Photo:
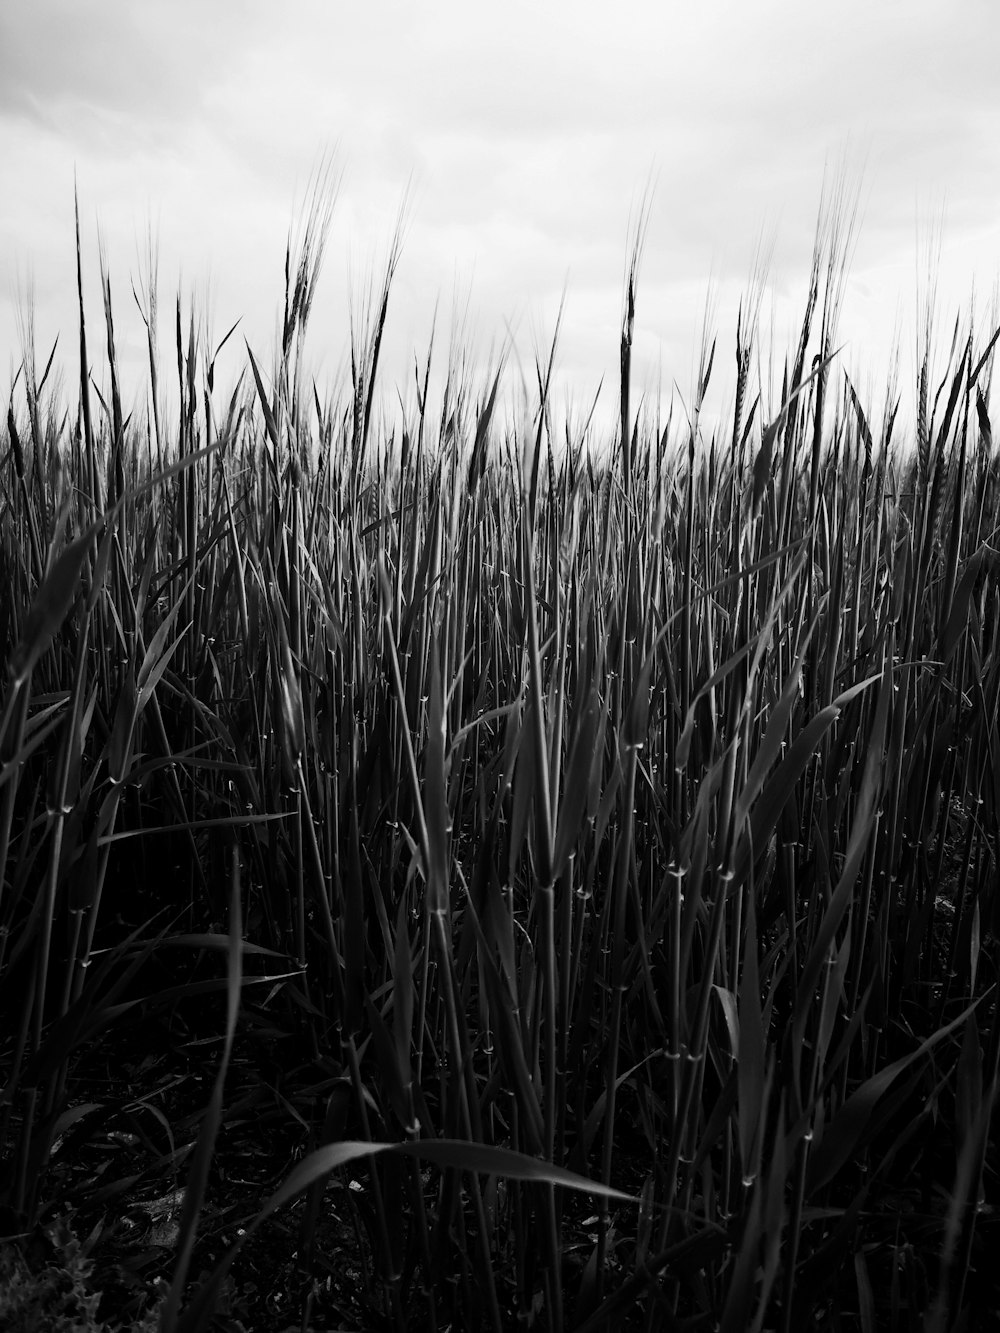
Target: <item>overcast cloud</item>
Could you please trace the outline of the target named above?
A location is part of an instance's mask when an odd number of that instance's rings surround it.
[[[173,293],[209,309],[216,338],[233,324],[267,357],[280,304],[285,239],[318,165],[331,151],[343,173],[312,330],[311,354],[319,379],[335,377],[347,346],[351,296],[384,261],[405,198],[405,241],[389,313],[384,388],[407,392],[414,352],[423,357],[439,299],[439,347],[454,309],[469,311],[463,334],[481,361],[513,330],[523,358],[550,340],[564,288],[559,390],[584,404],[605,374],[604,406],[613,414],[623,272],[644,193],[652,183],[635,333],[638,387],[676,386],[689,399],[709,288],[720,340],[718,397],[725,395],[737,306],[760,252],[770,255],[764,313],[782,353],[799,321],[822,186],[847,164],[847,196],[860,198],[858,229],[840,329],[847,366],[879,389],[896,327],[902,332],[903,386],[912,368],[917,282],[926,278],[928,246],[941,241],[938,300],[941,342],[973,290],[984,327],[999,265],[1000,9],[988,0],[850,0],[837,6],[732,0],[701,5],[556,3],[364,3],[156,0],[4,0],[0,16],[0,387],[6,388],[20,360],[18,312],[32,286],[40,358],[57,335],[67,380],[75,378],[74,172],[79,188],[89,320],[99,320],[98,225],[108,254],[124,370],[141,387],[145,337],[129,284],[143,280],[148,231],[158,237],[162,345],[168,346]],[[234,376],[246,355],[235,338],[225,353]]]

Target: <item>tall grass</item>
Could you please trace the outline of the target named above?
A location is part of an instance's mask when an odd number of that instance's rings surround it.
[[[354,332],[350,394],[325,403],[300,368],[330,202],[318,192],[297,254],[288,249],[281,346],[269,374],[248,348],[246,379],[225,405],[215,399],[213,348],[177,304],[174,322],[179,418],[163,420],[154,280],[146,294],[151,404],[147,426],[123,419],[108,268],[101,259],[109,392],[91,380],[81,279],[79,407],[72,421],[28,354],[12,393],[0,464],[1,648],[6,665],[0,733],[0,978],[4,1013],[0,1129],[5,1217],[21,1233],[70,1204],[121,1255],[125,1211],[177,1198],[169,1245],[130,1268],[134,1281],[167,1278],[162,1329],[205,1329],[259,1236],[278,1247],[294,1217],[296,1262],[285,1313],[306,1327],[345,1272],[356,1278],[354,1318],[368,1328],[746,1329],[965,1327],[989,1306],[996,1184],[998,736],[998,462],[987,411],[993,346],[956,336],[940,388],[922,361],[915,441],[897,440],[893,399],[877,425],[838,362],[834,337],[843,248],[835,225],[819,231],[802,329],[773,408],[751,375],[759,329],[741,310],[733,426],[703,440],[698,422],[716,351],[706,344],[690,423],[653,431],[629,408],[638,244],[628,273],[621,346],[621,435],[611,464],[597,464],[585,438],[551,440],[544,364],[533,418],[503,419],[500,363],[478,389],[450,376],[440,419],[428,412],[429,354],[413,412],[382,426],[372,397],[398,244],[369,325]]]

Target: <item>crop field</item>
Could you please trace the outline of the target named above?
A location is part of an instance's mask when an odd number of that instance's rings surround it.
[[[0,439],[0,1228],[7,1241],[0,1323],[12,1328],[555,1330],[974,1330],[996,1313],[1000,753],[1000,467],[988,407],[995,341],[957,327],[935,378],[927,345],[905,435],[893,384],[880,405],[863,401],[839,360],[834,328],[843,267],[834,228],[819,228],[802,328],[768,388],[755,292],[743,303],[735,350],[705,342],[694,400],[658,424],[638,409],[631,367],[639,241],[627,269],[620,346],[620,429],[601,451],[587,432],[553,438],[548,354],[517,412],[501,361],[477,384],[450,374],[441,411],[430,408],[433,350],[420,359],[413,408],[381,409],[375,383],[398,248],[365,327],[352,330],[351,383],[327,400],[301,369],[326,219],[320,200],[286,264],[286,299],[273,364],[251,352],[235,393],[217,393],[213,345],[178,301],[162,353],[154,281],[138,299],[149,334],[148,410],[124,417],[110,278],[102,262],[104,326],[80,323],[80,381],[69,395],[54,386],[77,362],[64,343],[46,362],[28,345]],[[729,421],[707,433],[699,418],[714,369],[735,354],[736,390]]]

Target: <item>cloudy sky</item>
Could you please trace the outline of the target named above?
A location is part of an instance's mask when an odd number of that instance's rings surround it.
[[[644,199],[648,205],[636,324],[637,389],[691,396],[707,302],[720,342],[713,400],[721,411],[730,385],[737,303],[767,259],[762,318],[781,360],[800,317],[824,178],[859,206],[840,331],[846,365],[879,408],[894,334],[901,334],[901,389],[912,381],[919,295],[927,296],[928,255],[936,255],[939,340],[946,350],[956,313],[975,307],[977,327],[988,325],[1000,257],[1000,7],[992,0],[844,0],[837,6],[756,0],[503,4],[309,0],[4,0],[0,9],[0,389],[6,392],[19,363],[26,293],[33,292],[38,356],[43,362],[56,335],[67,382],[77,376],[73,228],[74,175],[78,181],[94,379],[101,382],[99,234],[108,253],[122,366],[134,394],[143,385],[144,331],[131,291],[146,281],[149,232],[158,240],[162,349],[170,355],[172,303],[179,289],[219,339],[234,322],[268,365],[281,298],[284,245],[320,163],[332,161],[340,183],[312,325],[310,361],[321,384],[343,371],[350,319],[374,273],[377,286],[402,207],[403,247],[390,306],[383,388],[409,396],[414,352],[423,360],[437,302],[441,360],[454,331],[475,367],[513,336],[512,374],[550,341],[564,291],[556,392],[584,409],[606,374],[601,404],[613,416],[624,268]],[[231,340],[219,366],[234,378],[246,358],[242,339]]]

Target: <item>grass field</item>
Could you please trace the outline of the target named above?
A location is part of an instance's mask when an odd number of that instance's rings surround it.
[[[923,359],[912,438],[898,438],[892,385],[880,422],[854,392],[833,344],[842,255],[821,228],[799,342],[788,351],[778,402],[761,392],[754,297],[741,310],[733,418],[707,440],[697,425],[716,350],[707,345],[692,411],[656,429],[629,399],[637,248],[628,275],[620,350],[621,428],[609,461],[596,462],[587,440],[550,438],[547,362],[523,416],[505,408],[500,365],[479,386],[450,379],[442,412],[429,413],[429,353],[414,410],[386,423],[374,391],[394,258],[341,399],[324,400],[299,369],[324,236],[319,204],[287,269],[281,347],[271,368],[253,359],[231,400],[215,393],[214,355],[178,302],[173,347],[159,358],[154,285],[149,286],[149,417],[123,419],[109,277],[104,277],[105,328],[79,328],[83,367],[104,347],[106,392],[84,373],[70,408],[26,354],[0,443],[0,649],[5,665],[0,723],[0,1218],[23,1267],[57,1284],[68,1254],[104,1297],[87,1318],[133,1328],[157,1298],[161,1329],[859,1329],[977,1329],[996,1307],[1000,613],[1000,466],[988,415],[993,346],[957,332],[940,385]],[[160,410],[166,376],[176,376],[177,418]]]

